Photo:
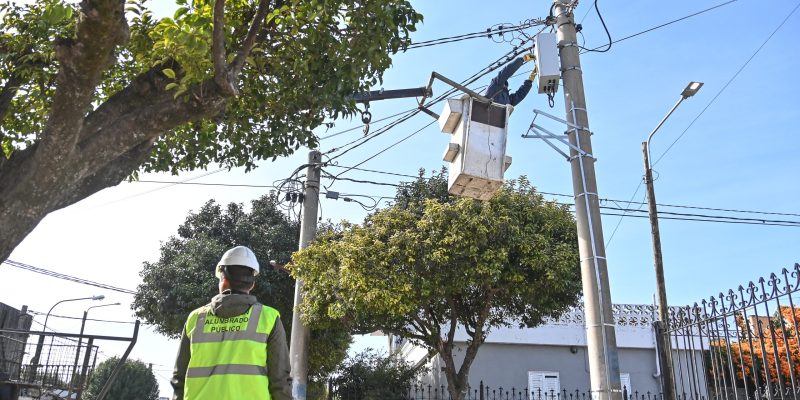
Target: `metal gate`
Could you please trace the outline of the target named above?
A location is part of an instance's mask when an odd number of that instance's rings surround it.
[[[748,400],[763,399],[798,400],[800,385],[800,344],[798,340],[798,326],[800,322],[800,309],[796,297],[800,288],[800,264],[795,264],[793,268],[753,281],[686,307],[671,309],[668,333],[672,348],[673,379],[676,397],[680,399]]]
[[[98,400],[105,397],[136,342],[140,323],[135,321],[132,337],[124,337],[62,333],[0,328],[0,345],[6,349],[0,355],[0,369],[6,376],[0,378],[0,384],[13,387],[13,399],[21,395],[32,398],[57,398],[80,399],[82,394],[88,383],[95,366],[98,349],[96,342],[101,341],[129,342],[128,347],[98,395]]]

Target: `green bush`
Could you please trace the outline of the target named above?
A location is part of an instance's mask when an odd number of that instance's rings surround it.
[[[157,400],[159,395],[159,387],[153,372],[142,362],[138,360],[127,360],[123,365],[117,377],[112,383],[110,390],[104,398],[116,400]],[[118,357],[112,357],[100,363],[93,373],[88,386],[82,398],[86,400],[96,400],[105,383],[110,377],[113,370],[119,361]]]
[[[386,355],[371,349],[366,350],[346,359],[341,365],[331,380],[331,398],[345,400],[398,400],[405,399],[411,385],[422,372],[396,355]]]

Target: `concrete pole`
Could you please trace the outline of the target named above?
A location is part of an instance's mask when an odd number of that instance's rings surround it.
[[[663,350],[659,358],[661,373],[662,394],[665,400],[675,400],[675,395],[673,381],[672,356],[671,341],[669,337],[669,319],[661,245],[653,178],[649,157],[649,147],[648,142],[642,142],[645,173],[645,182],[647,190],[647,196],[653,248],[655,272],[657,287],[657,295],[659,319],[662,323],[662,346]]]
[[[296,282],[290,344],[290,351],[292,386],[292,395],[294,400],[306,400],[308,377],[308,361],[310,334],[310,329],[301,321],[299,307],[303,300],[303,283],[299,278]],[[314,150],[309,153],[307,176],[305,187],[305,197],[303,203],[299,250],[305,249],[316,236],[320,187],[320,171],[321,155],[319,151]]]
[[[583,289],[588,357],[591,389],[593,400],[620,400],[622,396],[615,331],[605,253],[593,156],[575,26],[573,13],[569,9],[567,0],[554,0],[553,12],[556,20],[567,119],[572,125],[567,129],[570,143],[583,150],[582,154],[571,148],[571,164]]]

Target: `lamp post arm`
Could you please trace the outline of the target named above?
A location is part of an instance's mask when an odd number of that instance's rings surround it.
[[[64,300],[59,301],[52,306],[46,315],[46,317],[43,326],[42,332],[45,332],[50,313],[51,313],[54,308],[58,305],[64,302],[71,301],[75,299],[66,299]]]
[[[649,135],[645,143],[645,151],[647,152],[646,163],[646,169],[651,169],[651,164],[649,160],[650,158],[650,141],[654,135],[671,115],[673,113],[686,97],[682,96],[679,99],[666,115],[653,130]]]

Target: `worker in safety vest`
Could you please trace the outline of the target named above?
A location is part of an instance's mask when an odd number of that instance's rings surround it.
[[[510,93],[509,88],[508,81],[523,64],[535,59],[532,54],[527,54],[516,59],[502,69],[495,78],[492,79],[484,95],[493,100],[493,102],[505,105],[508,104],[515,106],[521,102],[526,96],[532,87],[532,82],[535,78],[537,74],[536,66],[520,87],[515,93]]]
[[[220,294],[213,297],[210,303],[191,312],[183,329],[180,347],[171,383],[174,389],[173,400],[291,400],[291,389],[290,366],[285,331],[277,310],[259,303],[255,296],[249,294],[255,283],[255,277],[259,272],[259,265],[253,251],[243,246],[237,246],[224,253],[216,268]]]

